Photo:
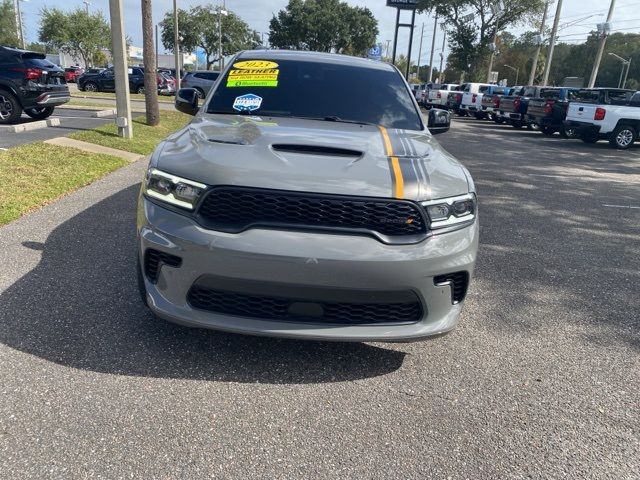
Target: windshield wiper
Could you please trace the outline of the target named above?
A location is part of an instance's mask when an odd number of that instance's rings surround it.
[[[313,117],[309,117],[303,116],[299,117],[295,116],[291,116],[294,118],[299,118],[312,120],[325,121],[337,122],[342,123],[346,123],[364,125],[377,125],[370,122],[359,121],[355,120],[343,119],[337,116]]]

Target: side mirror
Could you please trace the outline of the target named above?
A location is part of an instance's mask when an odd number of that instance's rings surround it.
[[[440,134],[449,131],[451,123],[451,113],[447,110],[433,108],[429,110],[428,117],[428,124],[427,124],[429,131],[433,134]]]
[[[175,99],[175,108],[179,111],[191,115],[196,115],[199,109],[198,102],[198,94],[196,90],[191,88],[182,88],[178,90]]]

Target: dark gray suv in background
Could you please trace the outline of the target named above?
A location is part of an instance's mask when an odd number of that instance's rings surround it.
[[[219,76],[221,72],[217,72],[204,70],[202,71],[187,72],[181,81],[181,86],[184,88],[191,88],[195,89],[200,99],[204,99]]]
[[[360,341],[407,341],[447,332],[457,324],[476,259],[479,230],[475,188],[469,172],[431,136],[449,129],[449,112],[435,109],[423,116],[406,81],[395,67],[381,62],[333,54],[286,51],[249,51],[237,54],[200,109],[195,89],[179,89],[176,98],[177,109],[196,116],[188,126],[167,138],[152,154],[137,206],[139,288],[145,302],[157,316],[181,324],[243,333],[297,338]]]

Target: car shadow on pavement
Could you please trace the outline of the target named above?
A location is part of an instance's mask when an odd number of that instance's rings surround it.
[[[133,185],[96,204],[57,227],[49,236],[45,244],[25,241],[24,247],[43,251],[39,265],[0,294],[0,341],[15,349],[69,367],[119,375],[222,381],[273,383],[279,384],[348,381],[388,374],[401,367],[405,354],[401,351],[360,343],[309,342],[244,336],[177,326],[153,317],[141,303],[136,284],[135,257],[135,205],[138,187]]]

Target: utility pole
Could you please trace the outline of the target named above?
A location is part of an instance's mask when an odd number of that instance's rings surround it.
[[[601,60],[604,50],[608,33],[604,27],[602,31],[598,50],[596,56],[588,86],[588,88],[593,88],[596,80]],[[615,5],[615,0],[611,0],[610,6],[607,17],[605,25],[610,23],[613,13]]]
[[[554,22],[552,29],[547,57],[544,70],[543,79],[541,85],[547,85],[552,61],[558,27],[559,22],[561,13],[562,5],[562,0],[558,0]]]
[[[18,22],[17,24],[18,28],[18,33],[20,42],[22,49],[25,49],[25,41],[24,37],[22,17],[20,7],[20,1],[25,1],[23,0],[15,0],[16,6],[16,14]]]
[[[550,0],[546,0],[545,7],[541,25],[539,31],[538,45],[534,56],[528,83],[528,85],[534,85],[535,78],[535,74],[537,67],[538,59],[541,51],[542,43],[542,34],[543,36],[546,21]]]
[[[391,40],[389,39],[387,40],[386,41],[386,50],[385,57],[389,58],[389,52],[390,44]]]
[[[218,46],[219,64],[220,72],[222,72],[224,68],[224,60],[222,46],[222,15],[228,16],[228,13],[226,9],[225,3],[223,0],[223,6],[218,8]]]
[[[625,75],[623,80],[622,87],[622,88],[626,88],[627,79],[628,77],[632,57],[629,57],[628,61],[627,62],[627,67]]]
[[[174,31],[174,57],[175,69],[176,93],[180,86],[181,82],[180,63],[180,51],[179,30],[178,19],[177,0],[173,0],[173,9]]]
[[[86,14],[89,15],[89,10],[90,2],[86,0],[83,0],[83,2],[85,6]]]
[[[444,80],[443,69],[444,50],[446,45],[446,30],[444,22],[441,26],[441,27],[443,31],[443,36],[442,49],[440,53],[440,58],[439,75],[438,80],[439,78],[439,83],[443,83]]]
[[[141,0],[142,29],[143,39],[144,84],[145,90],[145,101],[146,119],[147,125],[152,126],[158,125],[160,121],[158,99],[156,58],[154,54],[153,24],[152,15],[152,0]]]
[[[495,6],[496,7],[492,7],[496,17],[496,22],[493,40],[491,53],[489,62],[488,67],[487,79],[487,83],[491,83],[494,57],[497,47],[497,40],[499,28],[499,23],[500,17],[504,8],[502,0],[498,0]]]
[[[116,94],[116,99],[117,115],[116,122],[119,136],[129,139],[133,137],[131,117],[130,95],[128,75],[126,45],[124,31],[124,22],[122,16],[123,4],[123,0],[109,0],[114,70]]]
[[[417,62],[417,69],[416,76],[419,82],[420,80],[420,64],[421,60],[422,46],[424,35],[424,23],[422,23],[421,34],[419,48],[419,52]]]
[[[432,83],[433,67],[433,59],[435,48],[435,42],[437,31],[437,30],[438,15],[436,11],[434,22],[434,26],[432,42],[431,49],[429,65],[428,83]]]

